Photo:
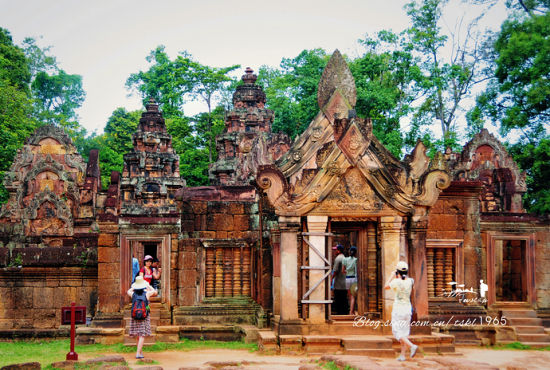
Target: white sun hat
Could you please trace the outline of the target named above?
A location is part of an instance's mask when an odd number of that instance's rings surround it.
[[[137,277],[136,275],[135,281],[132,285],[131,288],[135,290],[143,289],[148,288],[146,287],[150,285],[149,284],[148,282],[144,280],[142,276],[138,275]]]
[[[399,261],[396,267],[397,270],[400,271],[408,271],[408,264],[404,261]]]

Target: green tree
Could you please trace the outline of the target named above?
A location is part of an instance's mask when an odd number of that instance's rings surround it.
[[[165,47],[161,45],[151,52],[145,59],[151,64],[147,71],[143,71],[133,74],[127,79],[126,86],[131,92],[138,92],[141,96],[145,105],[150,98],[154,98],[157,101],[165,116],[169,118],[174,117],[183,117],[184,113],[183,107],[193,88],[193,80],[189,78],[191,71],[192,60],[187,52],[183,52],[172,61],[165,51]]]
[[[504,22],[501,31],[494,44],[494,73],[486,91],[477,98],[477,106],[470,114],[470,123],[480,125],[487,118],[494,122],[500,122],[501,133],[506,134],[515,129],[519,129],[523,134],[523,139],[535,143],[545,134],[549,127],[550,111],[550,60],[550,12],[543,15],[536,15],[523,19],[512,18]]]
[[[459,149],[456,125],[457,119],[466,108],[466,98],[471,96],[472,87],[483,80],[482,72],[484,67],[482,50],[483,38],[477,30],[478,23],[484,15],[483,11],[479,16],[468,23],[464,31],[458,29],[448,37],[441,32],[442,14],[443,9],[447,2],[443,0],[423,0],[418,2],[414,0],[407,4],[405,8],[411,20],[411,27],[405,30],[403,35],[406,39],[405,50],[409,50],[418,58],[421,75],[417,75],[415,82],[420,90],[422,95],[419,106],[412,116],[411,127],[407,135],[407,143],[409,147],[414,146],[418,138],[422,138],[428,144],[435,145],[442,149],[449,146]],[[429,126],[438,121],[442,135],[441,140],[429,140],[434,131],[422,129]],[[451,48],[450,57],[445,58],[446,46]]]
[[[215,132],[214,127],[214,118],[212,114],[213,105],[217,103],[222,96],[222,92],[227,90],[233,80],[228,74],[229,73],[240,67],[240,65],[234,65],[229,67],[219,68],[208,66],[193,62],[191,75],[193,84],[192,94],[201,98],[207,106],[208,111],[206,117],[206,126],[204,131],[208,137],[207,143],[209,164],[213,162],[213,153],[215,149],[214,141],[215,137],[219,132]]]
[[[359,116],[370,117],[373,121],[373,131],[376,136],[395,156],[400,157],[404,141],[400,128],[400,122],[402,118],[407,116],[413,109],[411,105],[418,97],[419,93],[415,87],[414,81],[418,79],[421,74],[418,62],[409,50],[403,47],[403,41],[399,35],[389,31],[381,31],[374,37],[368,37],[358,42],[367,49],[363,55],[350,62],[350,69],[355,79],[357,88],[357,102],[356,109]]]
[[[147,71],[141,71],[130,76],[126,83],[127,88],[140,94],[145,101],[152,97],[157,99],[165,117],[168,131],[173,137],[172,143],[176,151],[180,156],[180,172],[190,185],[208,185],[208,167],[215,159],[215,151],[214,138],[220,131],[220,118],[223,128],[223,107],[217,105],[227,96],[227,88],[236,82],[228,74],[240,66],[224,67],[220,68],[203,65],[193,60],[191,55],[184,51],[171,61],[163,46],[158,46],[146,59],[151,65]],[[207,109],[207,113],[201,113],[193,117],[186,117],[184,113],[184,103],[197,96],[204,101]]]
[[[275,112],[275,116],[272,128],[276,132],[284,132],[293,138],[302,133],[307,127],[319,110],[317,103],[317,87],[323,71],[330,56],[322,49],[313,49],[311,50],[303,50],[296,58],[283,58],[280,65],[280,69],[275,69],[264,66],[261,67],[258,73],[258,83],[262,85],[266,94],[267,106]]]
[[[23,49],[22,49],[14,44],[11,35],[9,31],[0,27],[0,80],[14,87],[18,90],[30,94],[29,84],[31,80],[31,73]]]
[[[530,212],[542,214],[550,214],[550,189],[547,184],[550,182],[550,136],[546,135],[545,137],[539,140],[537,144],[520,142],[508,147],[510,153],[518,164],[526,173],[527,192],[524,197],[524,206]]]
[[[0,178],[3,178],[4,174],[10,167],[17,151],[21,147],[25,139],[36,129],[37,124],[32,118],[32,104],[29,86],[31,75],[23,50],[14,44],[9,31],[0,27],[0,144]],[[0,203],[7,201],[7,190],[0,184]]]
[[[469,112],[469,124],[475,128],[482,127],[487,119],[500,126],[500,134],[507,136],[512,132],[519,133],[519,140],[514,144],[509,146],[509,150],[517,163],[527,174],[526,180],[528,191],[524,197],[525,208],[530,212],[543,213],[550,213],[550,192],[547,185],[550,181],[550,140],[549,131],[550,105],[548,97],[550,96],[550,20],[550,2],[543,0],[509,1],[510,15],[502,25],[501,30],[494,38],[492,45],[491,64],[492,68],[487,71],[487,76],[490,80],[485,91],[477,97],[476,107]]]

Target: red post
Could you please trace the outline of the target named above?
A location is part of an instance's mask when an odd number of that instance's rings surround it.
[[[78,359],[78,354],[74,351],[75,343],[75,302],[71,302],[71,336],[70,351],[66,356],[66,360],[73,360],[77,361]]]

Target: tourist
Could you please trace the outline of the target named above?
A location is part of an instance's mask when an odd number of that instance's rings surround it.
[[[346,271],[346,288],[348,292],[349,302],[349,315],[353,315],[355,311],[354,309],[358,287],[357,286],[357,259],[356,255],[357,253],[357,249],[355,246],[351,246],[349,250],[349,256],[345,258],[344,263]]]
[[[135,282],[135,279],[138,274],[139,274],[140,270],[139,261],[135,254],[134,257],[132,259],[132,283]]]
[[[133,318],[132,313],[130,316],[130,325],[129,336],[137,336],[137,345],[136,358],[139,359],[144,358],[142,351],[143,346],[146,336],[151,336],[150,312],[145,319],[138,320]],[[156,295],[157,293],[144,279],[141,275],[137,276],[135,281],[127,292],[127,293],[132,299],[132,303],[138,297],[145,295],[147,308],[149,312],[148,302],[151,297]]]
[[[144,266],[140,271],[139,275],[142,276],[145,281],[150,285],[152,285],[153,278],[154,279],[159,279],[160,277],[158,270],[154,269],[152,265],[153,261],[153,257],[147,254],[144,258]]]
[[[401,354],[397,360],[400,361],[405,361],[405,355],[406,347],[410,347],[410,359],[415,356],[418,346],[411,343],[408,337],[410,333],[410,325],[412,314],[412,307],[410,299],[414,281],[413,279],[407,276],[408,270],[407,262],[401,261],[396,265],[396,271],[392,271],[391,275],[386,284],[384,289],[390,289],[395,293],[391,322],[393,335],[401,343]]]
[[[334,305],[335,311],[337,315],[346,315],[348,312],[348,307],[346,284],[346,272],[344,262],[344,248],[342,245],[338,244],[336,248],[336,259],[335,257],[332,273],[333,280],[334,298]]]
[[[157,258],[154,258],[152,265],[153,272],[153,277],[151,285],[159,294],[160,296],[160,279],[162,270],[159,266],[159,262]]]

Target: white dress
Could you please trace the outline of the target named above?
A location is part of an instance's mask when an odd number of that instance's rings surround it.
[[[414,281],[413,279],[408,277],[404,280],[399,277],[390,282],[390,287],[395,295],[392,313],[392,318],[391,322],[393,335],[397,340],[408,337],[410,333],[410,324],[412,313],[412,306],[410,301],[410,297]]]

